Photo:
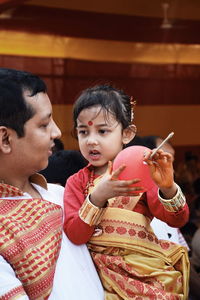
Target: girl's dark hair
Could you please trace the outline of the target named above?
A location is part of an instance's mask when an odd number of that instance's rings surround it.
[[[127,128],[128,126],[132,124],[131,107],[131,101],[130,96],[126,95],[123,90],[117,89],[110,85],[98,85],[84,90],[76,101],[74,105],[73,113],[74,129],[73,127],[75,137],[76,135],[77,119],[81,111],[92,106],[101,106],[105,113],[106,114],[111,113],[115,117],[118,122],[122,124],[123,129]]]
[[[46,93],[46,86],[43,80],[37,76],[31,73],[17,70],[13,69],[0,68],[0,126],[5,126],[12,129],[16,131],[18,137],[24,137],[24,124],[31,118],[32,118],[35,112],[30,104],[28,104],[24,98],[24,91],[29,91],[31,97],[35,95],[40,92]]]

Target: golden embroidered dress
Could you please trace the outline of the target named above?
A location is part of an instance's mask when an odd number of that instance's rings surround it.
[[[142,299],[161,299],[165,300],[180,299],[187,299],[188,289],[188,263],[187,251],[185,248],[164,240],[158,240],[150,226],[150,220],[138,213],[129,210],[115,207],[111,205],[106,210],[100,222],[100,234],[91,238],[88,245],[106,291],[106,299]]]
[[[88,166],[71,177],[68,181],[65,192],[65,210],[69,212],[66,218],[64,227],[66,232],[73,242],[82,243],[87,239],[89,248],[105,290],[105,300],[119,300],[123,299],[127,300],[160,299],[164,300],[187,299],[188,289],[189,262],[186,249],[176,244],[166,241],[157,239],[150,226],[151,214],[146,210],[147,202],[145,193],[140,197],[118,197],[109,200],[107,208],[100,209],[96,207],[89,201],[89,197],[84,198],[84,190],[86,189],[90,171]],[[165,212],[169,219],[178,218],[175,222],[180,222],[181,218],[187,219],[187,206],[181,212],[182,216],[173,212],[165,211],[163,204],[159,202],[158,198],[154,199],[149,198],[148,201],[154,201],[155,213],[157,212],[162,216]],[[99,178],[94,180],[94,186],[89,189],[90,194]],[[142,210],[147,212],[147,215],[141,214]]]

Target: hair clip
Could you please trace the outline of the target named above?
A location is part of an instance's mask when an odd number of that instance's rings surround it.
[[[131,124],[133,122],[134,116],[134,109],[136,105],[137,101],[136,103],[136,100],[133,99],[133,96],[130,97],[131,112]]]

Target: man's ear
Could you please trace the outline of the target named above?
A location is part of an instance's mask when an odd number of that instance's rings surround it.
[[[130,126],[123,130],[123,144],[127,144],[135,137],[137,129],[135,125],[130,125]]]
[[[10,138],[11,130],[4,126],[0,126],[0,151],[6,154],[6,153],[10,153],[11,151]]]

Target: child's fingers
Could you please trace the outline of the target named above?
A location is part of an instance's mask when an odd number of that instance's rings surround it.
[[[150,158],[150,154],[148,153],[149,154],[144,154],[144,162],[148,164],[150,166],[161,164],[162,162],[167,163],[165,162],[170,162],[174,159],[172,159],[172,155],[170,153],[166,152],[165,152],[161,149],[159,149],[152,158]]]
[[[144,160],[146,160],[150,159],[151,153],[152,155],[153,150],[147,151],[146,149],[144,152]]]
[[[119,168],[114,171],[113,171],[112,175],[111,180],[117,180],[119,175],[126,167],[126,165],[121,165]],[[123,181],[127,183],[128,182],[131,182],[129,183],[128,184],[128,185],[131,184],[139,182],[141,180],[138,178],[134,178],[136,179],[127,180]]]
[[[123,196],[137,196],[142,193],[144,192],[144,188],[139,186],[135,187],[127,187],[119,188],[117,192],[118,195]]]
[[[136,187],[128,188],[128,191],[134,193],[135,192],[139,192],[144,191],[144,188],[139,186]]]
[[[119,175],[126,167],[125,165],[121,165],[119,168],[114,171],[113,171],[112,175],[111,180],[117,180]]]
[[[136,197],[140,195],[142,195],[140,194],[144,192],[142,191],[137,191],[139,192],[136,191],[134,192],[122,192],[117,195],[119,196],[132,197]]]
[[[138,183],[142,180],[138,179],[133,179],[135,180],[124,180],[116,181],[115,186],[119,188],[122,192],[122,190],[127,191],[139,191],[144,190],[144,188],[140,186],[134,186],[132,185]]]
[[[161,158],[165,158],[165,160],[170,161],[174,160],[173,159],[172,155],[169,153],[165,153],[167,152],[161,154]]]
[[[127,186],[137,183],[141,181],[141,179],[137,178],[134,179],[121,181],[121,183],[122,181],[124,185]]]
[[[113,169],[112,162],[110,161],[108,161],[108,165],[106,173],[107,172],[110,176],[112,173],[112,167]]]

